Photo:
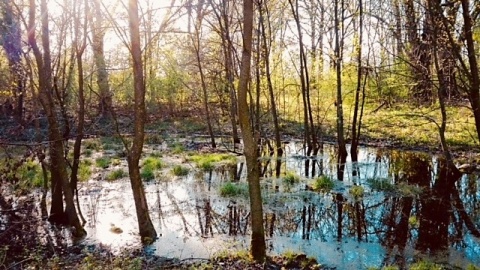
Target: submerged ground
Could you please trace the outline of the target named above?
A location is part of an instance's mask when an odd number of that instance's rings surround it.
[[[305,157],[305,151],[301,142],[287,140],[284,144],[286,155],[280,159],[265,153],[261,159],[266,234],[269,254],[296,258],[297,254],[305,254],[319,262],[322,268],[349,269],[380,268],[391,265],[407,269],[417,262],[436,264],[447,269],[462,269],[480,264],[480,244],[478,238],[480,199],[478,175],[466,174],[452,181],[442,178],[442,162],[437,156],[421,152],[398,151],[381,148],[362,148],[359,154],[360,160],[358,164],[347,163],[344,181],[336,181],[336,165],[334,147],[327,144],[315,159]],[[53,228],[41,219],[42,211],[48,210],[48,195],[43,206],[40,194],[4,197],[5,201],[13,200],[20,206],[22,200],[31,200],[30,217],[39,217],[23,230],[36,229],[37,239],[33,244],[44,247],[40,250],[33,247],[26,261],[12,267],[19,268],[41,259],[48,253],[61,262],[68,255],[72,261],[82,266],[102,267],[102,258],[123,268],[183,267],[195,263],[196,267],[206,264],[213,257],[226,257],[227,252],[244,252],[249,246],[249,218],[245,178],[245,167],[242,157],[230,152],[234,147],[226,142],[214,154],[207,145],[205,136],[184,138],[173,137],[168,140],[151,140],[145,150],[142,172],[151,215],[159,237],[153,244],[143,249],[138,241],[134,207],[121,146],[116,139],[90,139],[85,141],[83,161],[92,170],[80,187],[81,209],[86,220],[87,238],[74,243],[66,230]],[[219,268],[243,268],[242,259],[216,261]],[[289,260],[284,258],[276,263],[270,262],[270,268],[280,267]],[[10,228],[4,225],[1,237],[4,241]],[[2,218],[7,218],[7,208],[2,208]],[[275,176],[277,163],[280,167],[280,176]],[[136,256],[129,255],[135,251]]]

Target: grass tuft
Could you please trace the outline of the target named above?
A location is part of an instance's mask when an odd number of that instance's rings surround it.
[[[184,176],[188,174],[189,173],[189,169],[185,167],[180,165],[177,165],[172,168],[172,173],[176,176]]]
[[[334,185],[334,184],[333,180],[329,177],[325,175],[323,175],[315,179],[315,181],[312,186],[313,190],[316,191],[322,191],[327,192],[333,189]]]
[[[188,158],[188,160],[193,161],[196,165],[199,168],[204,171],[208,171],[214,169],[216,163],[237,164],[237,160],[235,156],[229,154],[215,153],[211,153],[209,154],[197,155],[193,155]]]
[[[109,157],[100,157],[95,160],[96,166],[100,168],[105,169],[109,167],[111,163],[111,158]]]
[[[248,196],[248,186],[245,184],[227,182],[221,186],[220,189],[220,195],[223,197],[245,196]]]
[[[128,175],[127,174],[125,170],[121,168],[111,171],[106,177],[106,179],[109,181],[114,181],[124,177]]]
[[[299,182],[300,181],[300,177],[296,174],[293,172],[287,172],[285,176],[282,178],[284,183],[289,184],[287,185],[292,185]]]

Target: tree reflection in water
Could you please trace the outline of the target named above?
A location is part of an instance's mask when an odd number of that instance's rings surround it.
[[[302,252],[315,257],[321,262],[338,268],[365,267],[395,264],[404,269],[419,255],[464,267],[471,263],[480,265],[480,245],[476,237],[480,237],[480,197],[478,175],[457,175],[450,170],[442,159],[423,153],[368,149],[364,148],[359,150],[359,161],[355,168],[356,176],[352,177],[352,164],[346,163],[344,182],[337,181],[332,191],[315,192],[308,188],[319,174],[335,178],[337,166],[333,147],[326,144],[314,160],[316,175],[305,176],[305,162],[298,144],[285,144],[286,158],[281,158],[281,177],[276,177],[277,161],[268,163],[267,157],[260,160],[265,174],[262,180],[265,215],[265,226],[271,253],[281,253],[288,250]],[[158,254],[182,258],[208,256],[217,250],[231,247],[225,242],[232,241],[241,246],[246,245],[250,229],[250,217],[247,198],[241,196],[224,198],[219,195],[220,188],[225,182],[245,183],[242,161],[235,166],[225,167],[205,172],[192,171],[190,175],[172,180],[145,184],[150,208],[156,221],[156,229],[163,234],[154,245]],[[80,199],[87,218],[88,237],[85,243],[128,246],[134,238],[135,227],[132,199],[123,192],[128,186],[128,181],[109,183],[100,181],[83,185]],[[301,176],[299,182],[287,188],[280,178],[288,172],[293,172]],[[371,179],[380,179],[397,188],[380,191],[371,184]],[[113,220],[125,233],[107,236],[110,224]],[[364,196],[355,198],[349,191],[354,185],[364,188]],[[95,207],[90,206],[88,198],[95,198]],[[9,228],[7,224],[0,229]]]

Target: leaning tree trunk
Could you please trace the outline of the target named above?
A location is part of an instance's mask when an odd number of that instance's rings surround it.
[[[129,0],[129,24],[131,43],[130,51],[132,56],[133,66],[134,94],[134,132],[133,141],[131,147],[127,147],[127,159],[130,179],[136,210],[140,236],[143,243],[149,243],[153,241],[157,235],[152,223],[148,210],[148,206],[142,181],[139,168],[139,162],[142,152],[144,141],[144,128],[146,116],[145,99],[145,89],[140,38],[138,8],[138,0]]]
[[[253,0],[244,0],[243,19],[244,29],[242,59],[240,73],[240,78],[238,88],[238,108],[240,125],[244,142],[244,151],[247,167],[247,180],[249,184],[250,205],[252,221],[251,253],[254,260],[264,262],[266,255],[266,249],[263,219],[263,210],[260,183],[260,168],[258,162],[258,146],[253,133],[247,101],[247,96],[248,84],[250,79],[252,42],[253,18]]]

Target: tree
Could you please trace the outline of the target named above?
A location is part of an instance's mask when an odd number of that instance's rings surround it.
[[[240,142],[237,129],[237,95],[234,84],[235,78],[234,44],[233,43],[231,31],[232,25],[232,20],[229,15],[230,3],[232,2],[228,0],[221,0],[220,5],[215,5],[214,1],[210,0],[211,6],[219,25],[218,34],[220,35],[224,60],[224,66],[226,78],[225,89],[229,93],[230,101],[230,119],[232,127],[232,136],[234,145]]]
[[[192,37],[192,44],[194,49],[197,62],[196,63],[198,68],[201,84],[203,96],[203,102],[205,113],[206,120],[211,141],[212,148],[216,148],[215,135],[214,135],[211,121],[210,112],[208,104],[208,93],[205,78],[204,70],[201,57],[201,32],[202,22],[204,14],[203,7],[204,9],[204,0],[199,0],[197,7],[197,17],[195,23],[195,29],[194,34]]]
[[[140,22],[138,12],[138,0],[129,0],[128,10],[128,14],[131,44],[130,49],[133,64],[134,98],[134,130],[133,141],[130,146],[124,139],[124,144],[127,151],[127,160],[131,185],[135,204],[140,235],[143,243],[149,243],[158,236],[152,223],[148,210],[148,206],[142,181],[140,174],[139,163],[143,148],[145,131],[144,130],[146,117],[145,98],[145,88],[142,59],[142,55],[139,26]]]
[[[18,122],[23,122],[24,98],[25,93],[24,80],[25,74],[22,62],[22,52],[21,35],[20,22],[17,14],[14,13],[14,5],[13,0],[3,0],[0,3],[0,7],[2,8],[0,22],[0,29],[1,31],[0,42],[4,49],[8,60],[12,84],[10,86],[12,89],[12,93],[15,100],[14,112],[13,112]]]
[[[40,102],[45,112],[48,122],[48,130],[49,146],[52,198],[51,209],[49,218],[52,222],[61,223],[65,223],[75,228],[74,235],[78,237],[83,237],[86,233],[81,225],[75,208],[73,194],[67,172],[67,164],[64,155],[64,151],[63,138],[61,134],[56,111],[56,106],[52,95],[53,89],[51,74],[52,74],[49,36],[48,13],[47,4],[46,0],[41,0],[40,10],[42,15],[41,26],[43,53],[37,44],[35,32],[36,10],[36,5],[35,0],[29,0],[29,7],[28,34],[28,43],[33,52],[37,66],[38,76],[38,91]],[[63,195],[65,198],[65,210],[63,203]]]
[[[247,180],[249,185],[250,205],[252,225],[252,234],[250,250],[254,260],[264,262],[266,255],[266,249],[263,219],[263,212],[260,182],[260,168],[258,162],[258,146],[253,131],[252,125],[250,121],[250,112],[247,100],[248,85],[250,80],[252,45],[253,17],[253,0],[243,0],[243,45],[240,75],[238,86],[238,109],[239,119],[244,145],[244,154],[246,159],[247,169]]]
[[[90,23],[92,30],[92,46],[93,56],[95,61],[96,71],[98,90],[98,112],[101,116],[106,117],[112,105],[112,96],[110,92],[110,88],[109,77],[105,60],[104,47],[105,26],[103,24],[103,18],[101,5],[101,0],[92,0],[93,4],[93,9],[90,9],[91,12],[93,10],[94,14],[90,14]]]
[[[275,148],[277,156],[277,162],[283,154],[282,144],[280,134],[277,107],[275,100],[275,95],[271,75],[270,55],[272,39],[271,34],[271,29],[269,29],[269,35],[267,40],[266,25],[265,20],[269,18],[269,14],[268,7],[266,1],[260,0],[258,4],[259,16],[259,21],[260,27],[259,31],[262,35],[257,38],[263,42],[262,49],[258,48],[259,52],[263,49],[263,53],[265,69],[265,76],[266,76],[270,105],[274,126]],[[277,166],[276,172],[276,176],[279,177],[280,171],[280,166]],[[266,13],[266,18],[264,15],[264,10]]]
[[[335,37],[334,62],[336,74],[336,94],[337,122],[336,120],[337,134],[338,156],[337,176],[339,180],[343,180],[344,169],[347,156],[346,144],[344,134],[343,104],[342,89],[342,69],[343,47],[343,35],[344,31],[343,24],[344,19],[343,14],[344,4],[343,0],[335,0],[334,9],[334,17],[335,29],[334,27]],[[342,1],[340,6],[339,1]],[[338,16],[340,12],[341,16]]]

